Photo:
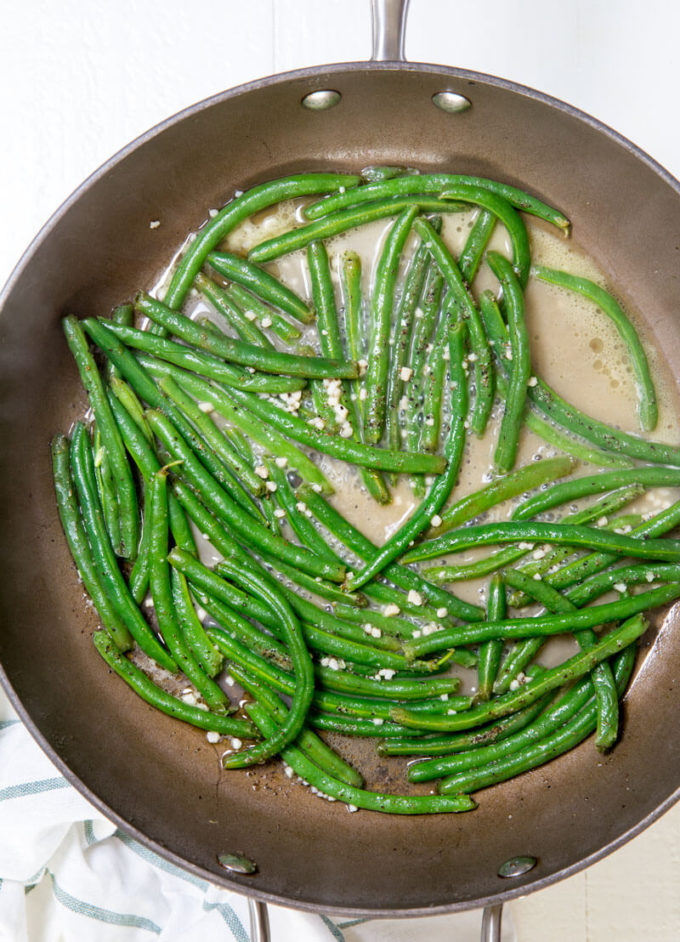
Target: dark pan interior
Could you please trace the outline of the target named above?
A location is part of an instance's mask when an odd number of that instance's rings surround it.
[[[673,800],[679,779],[675,738],[680,719],[680,690],[676,681],[680,634],[670,621],[660,635],[646,637],[646,659],[626,699],[624,740],[604,760],[589,743],[542,769],[479,795],[479,809],[468,815],[398,818],[363,812],[349,815],[344,805],[321,801],[277,772],[220,773],[218,749],[202,734],[151,710],[109,672],[88,640],[97,618],[84,603],[54,509],[48,447],[53,432],[67,429],[84,404],[58,323],[64,312],[103,313],[142,286],[149,287],[190,230],[237,189],[291,171],[325,168],[354,170],[375,162],[406,164],[429,170],[477,173],[516,183],[568,212],[577,238],[646,320],[652,337],[680,376],[678,317],[680,306],[680,196],[676,183],[635,150],[593,122],[540,96],[477,76],[431,66],[361,65],[305,71],[227,93],[156,129],[97,173],[58,214],[27,254],[6,290],[0,323],[2,403],[0,660],[10,692],[41,742],[76,784],[121,825],[161,853],[212,880],[280,902],[331,911],[410,914],[474,906],[487,899],[529,891],[589,862],[636,830]],[[215,860],[224,851],[245,853],[259,864],[255,877],[229,877]],[[430,96],[444,88],[465,93],[474,107],[462,115],[445,114],[433,107]],[[328,112],[313,113],[299,106],[304,94],[320,87],[342,91],[342,103]],[[519,853],[538,857],[537,868],[513,883],[498,878],[498,865]]]

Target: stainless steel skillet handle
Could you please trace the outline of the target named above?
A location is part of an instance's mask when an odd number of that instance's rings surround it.
[[[252,897],[248,899],[250,923],[250,942],[270,942],[270,931],[268,911],[266,902],[254,899]]]
[[[372,53],[371,60],[376,61],[406,61],[404,49],[406,22],[409,0],[372,0]]]

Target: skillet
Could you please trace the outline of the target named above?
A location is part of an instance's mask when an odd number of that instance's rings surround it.
[[[72,574],[53,506],[47,444],[54,429],[66,427],[82,407],[74,370],[61,340],[58,319],[68,309],[84,314],[108,309],[134,286],[150,283],[186,233],[235,190],[292,170],[326,167],[353,169],[371,162],[410,163],[432,170],[454,169],[506,179],[569,211],[579,240],[637,309],[646,311],[651,335],[670,356],[677,348],[677,248],[680,243],[680,197],[677,184],[634,148],[593,121],[536,93],[473,73],[430,66],[366,63],[305,71],[249,85],[201,104],[145,136],[111,162],[71,199],[39,237],[4,292],[2,318],[3,452],[0,482],[3,498],[1,558],[5,576],[0,603],[3,621],[0,651],[7,686],[19,710],[50,755],[101,809],[136,837],[202,876],[276,901],[329,911],[408,915],[474,906],[533,889],[590,863],[639,830],[674,800],[678,782],[672,743],[679,713],[673,666],[679,641],[670,624],[657,639],[647,638],[647,657],[627,697],[625,739],[601,766],[588,745],[546,768],[484,795],[476,814],[448,821],[397,820],[347,814],[289,789],[283,777],[268,773],[255,793],[247,776],[218,776],[216,755],[203,739],[136,704],[105,671],[85,638],[93,626]],[[257,879],[225,875],[216,865],[216,853],[241,849],[259,863]],[[455,117],[432,108],[428,123],[422,110],[441,89],[468,96],[473,107]],[[342,91],[342,103],[326,113],[311,113],[299,107],[302,96],[321,87]],[[538,865],[508,886],[497,875],[499,864],[518,854],[532,854]],[[151,241],[147,225],[162,205],[164,225]],[[324,834],[323,855],[308,854]],[[375,138],[375,114],[380,115],[381,140]],[[215,158],[229,152],[228,166]],[[99,220],[94,245],[92,219]]]

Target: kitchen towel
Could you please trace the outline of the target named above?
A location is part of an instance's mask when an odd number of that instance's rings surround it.
[[[14,711],[4,692],[0,691],[0,942],[155,942],[185,942],[194,938],[206,942],[249,942],[248,900],[180,869],[121,831],[69,784],[35,742]],[[333,918],[270,905],[271,942],[408,942],[425,936],[432,942],[478,942],[480,931],[480,911],[409,920],[381,920]],[[515,936],[506,912],[503,942],[514,942]]]

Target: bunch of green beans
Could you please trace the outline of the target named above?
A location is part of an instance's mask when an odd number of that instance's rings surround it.
[[[612,749],[620,735],[619,708],[651,610],[680,599],[680,506],[671,489],[680,487],[680,447],[651,439],[660,411],[645,345],[622,307],[601,284],[533,263],[526,214],[568,233],[569,222],[560,211],[505,183],[458,174],[422,174],[393,167],[373,167],[363,175],[301,174],[261,184],[235,197],[188,242],[164,293],[141,291],[107,318],[66,316],[63,330],[89,401],[89,419],[52,441],[52,463],[59,516],[80,578],[98,613],[95,649],[132,692],[165,713],[205,731],[213,743],[230,736],[224,769],[256,766],[279,757],[320,793],[358,808],[401,815],[466,811],[477,806],[469,794],[549,761],[591,734],[599,751]],[[622,431],[576,409],[536,374],[525,313],[527,285],[540,281],[578,294],[603,312],[622,339],[635,383],[641,436]],[[342,754],[346,736],[373,739],[380,755],[417,756],[405,775],[410,783],[437,780],[438,795],[393,795],[374,790]],[[299,201],[296,226],[242,250],[230,233],[291,199]],[[476,438],[494,461],[484,484],[464,490],[459,481]],[[378,251],[374,260],[330,240],[373,224]],[[394,501],[396,511],[380,546],[364,534],[363,519]],[[544,667],[541,652],[555,635],[579,645],[563,663]],[[554,451],[522,465],[528,434],[542,437]],[[449,556],[500,544],[491,557],[450,561]],[[335,502],[360,494],[352,521]],[[404,515],[403,493],[415,495],[416,507]],[[481,290],[495,278],[497,294]]]

